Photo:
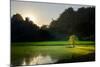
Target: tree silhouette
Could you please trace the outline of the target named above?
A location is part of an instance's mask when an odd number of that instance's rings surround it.
[[[26,42],[33,41],[31,42],[36,41],[52,40],[51,39],[52,37],[48,31],[47,32],[46,25],[44,25],[40,28],[35,24],[33,23],[35,22],[31,21],[27,16],[24,21],[22,17],[20,14],[16,14],[12,16],[11,21],[11,41],[14,42]]]
[[[22,42],[37,41],[55,40],[63,40],[65,39],[66,41],[66,37],[67,35],[67,40],[69,36],[75,34],[73,35],[77,35],[78,36],[80,40],[95,40],[95,7],[88,7],[86,8],[82,7],[80,8],[76,11],[71,7],[67,9],[61,14],[60,14],[59,18],[56,20],[52,19],[52,23],[51,21],[50,25],[46,26],[48,25],[44,25],[41,27],[37,26],[36,24],[27,17],[26,17],[24,21],[23,17],[19,14],[16,14],[11,17],[11,41],[14,42]]]
[[[51,32],[56,32],[58,34],[62,34],[60,35],[66,34],[68,36],[72,35],[73,34],[74,34],[80,37],[81,40],[95,40],[95,7],[88,7],[86,8],[82,7],[80,8],[76,11],[74,11],[72,7],[67,9],[59,16],[60,17],[56,20],[53,20],[50,25],[49,28]],[[63,38],[66,36],[62,37]]]

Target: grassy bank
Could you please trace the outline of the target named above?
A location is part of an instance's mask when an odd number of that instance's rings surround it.
[[[46,46],[60,46],[69,45],[71,43],[67,41],[44,41],[42,42],[17,42],[11,43],[13,47],[14,46],[43,46],[41,45]],[[80,45],[94,45],[96,43],[92,41],[77,41],[76,44],[78,45],[82,44]]]

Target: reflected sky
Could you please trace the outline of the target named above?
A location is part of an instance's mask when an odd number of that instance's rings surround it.
[[[64,4],[60,4],[50,3],[42,3],[38,2],[26,1],[12,0],[11,1],[11,16],[14,14],[18,13],[22,15],[25,20],[25,17],[29,17],[30,19],[31,20],[36,24],[39,26],[45,25],[49,25],[53,18],[55,21],[63,11],[64,13],[64,10],[70,8],[68,7],[73,7],[74,9],[75,10],[76,10],[81,7],[89,7],[89,5],[71,5],[67,4],[69,5]]]
[[[42,56],[40,53],[39,55],[35,57],[25,58],[24,57],[23,61],[21,65],[25,65],[23,66],[28,65],[34,65],[47,64],[54,63],[58,61],[56,59],[52,59],[51,56],[47,55],[46,56]]]

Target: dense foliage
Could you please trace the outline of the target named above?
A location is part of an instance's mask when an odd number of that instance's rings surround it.
[[[31,21],[30,21],[28,17],[27,16],[25,20],[24,21],[21,15],[19,14],[17,14],[15,15],[11,18],[11,41],[14,42],[20,42],[18,41],[23,42],[27,41],[25,42],[32,41],[38,41],[51,40],[50,38],[52,37],[49,33],[48,31],[38,27],[38,26]]]
[[[23,18],[20,14],[16,14],[11,17],[11,41],[14,42],[20,42],[18,41],[22,42],[35,41],[42,41],[57,40],[66,40],[66,36],[69,37],[70,35],[74,35],[73,34],[78,36],[80,40],[95,40],[95,7],[91,7],[85,8],[84,7],[80,8],[76,11],[71,7],[67,9],[59,16],[60,17],[56,20],[53,20],[50,24],[49,26],[44,25],[41,27],[37,26],[33,21],[31,21],[27,16],[25,20]]]
[[[79,37],[83,40],[94,40],[95,36],[95,8],[94,7],[90,7],[86,8],[82,7],[83,8],[80,8],[76,11],[73,10],[73,8],[69,8],[64,11],[57,20],[53,20],[50,25],[50,29],[53,33],[54,32],[62,34],[65,34],[69,36],[69,35],[73,35],[73,34],[78,36]]]

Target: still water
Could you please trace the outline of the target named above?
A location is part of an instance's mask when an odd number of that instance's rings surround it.
[[[25,58],[23,60],[22,64],[20,64],[25,66],[26,65],[33,65],[44,64],[48,64],[57,62],[57,59],[52,59],[49,55],[43,56],[41,55],[43,54],[39,54],[39,55],[35,57]]]
[[[79,47],[79,46],[74,48],[62,46],[23,46],[25,47],[21,46],[23,47],[15,46],[17,47],[13,47],[12,51],[11,60],[12,67],[25,67],[44,64],[49,64],[64,63],[71,62],[76,60],[77,61],[82,61],[87,60],[87,61],[91,60],[87,58],[92,58],[90,59],[94,60],[94,54],[95,56],[94,51],[94,47],[89,46],[88,48],[88,46],[84,47]]]

